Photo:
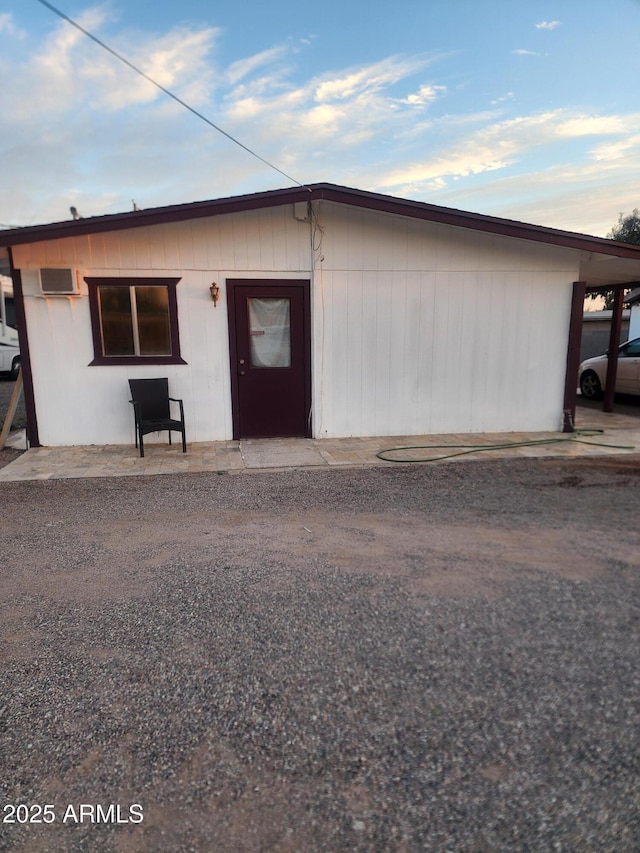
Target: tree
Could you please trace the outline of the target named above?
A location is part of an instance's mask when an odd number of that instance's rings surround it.
[[[618,224],[611,230],[607,236],[612,239],[622,242],[640,245],[640,210],[636,207],[631,214],[625,216],[621,213],[619,216]]]
[[[612,228],[607,237],[616,241],[640,245],[640,210],[636,207],[631,214],[625,215],[620,213],[617,225]],[[596,299],[602,296],[604,299],[604,309],[613,309],[614,294],[613,290],[599,294],[595,293],[589,294],[589,298]],[[625,294],[629,292],[628,289]]]

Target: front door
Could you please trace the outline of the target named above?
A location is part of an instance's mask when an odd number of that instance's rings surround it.
[[[310,360],[310,306],[308,281],[227,280],[230,333],[231,379],[234,438],[310,436],[311,381]]]

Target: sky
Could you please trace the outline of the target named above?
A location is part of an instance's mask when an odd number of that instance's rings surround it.
[[[0,228],[70,219],[70,206],[87,216],[196,201],[315,182],[327,182],[604,237],[619,218],[640,205],[640,0],[323,0],[97,0],[51,0],[55,6],[278,170],[271,168],[174,101],[36,0],[0,0]]]

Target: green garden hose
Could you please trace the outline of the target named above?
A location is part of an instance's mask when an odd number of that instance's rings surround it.
[[[557,437],[553,438],[471,446],[463,444],[399,446],[383,449],[375,455],[383,461],[404,463],[419,462],[435,462],[470,454],[490,451],[547,445],[564,442],[569,442],[621,450],[634,450],[635,446],[609,444],[584,440],[576,436],[593,436],[603,434],[603,430],[578,430],[567,437]],[[455,452],[422,458],[405,458],[388,455],[399,453],[403,451],[418,451],[421,450],[455,450]]]

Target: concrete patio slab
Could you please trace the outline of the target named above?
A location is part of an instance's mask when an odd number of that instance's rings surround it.
[[[251,469],[304,467],[313,466],[324,466],[328,463],[323,457],[315,443],[307,439],[261,439],[243,440],[239,443],[241,456],[245,467]]]

